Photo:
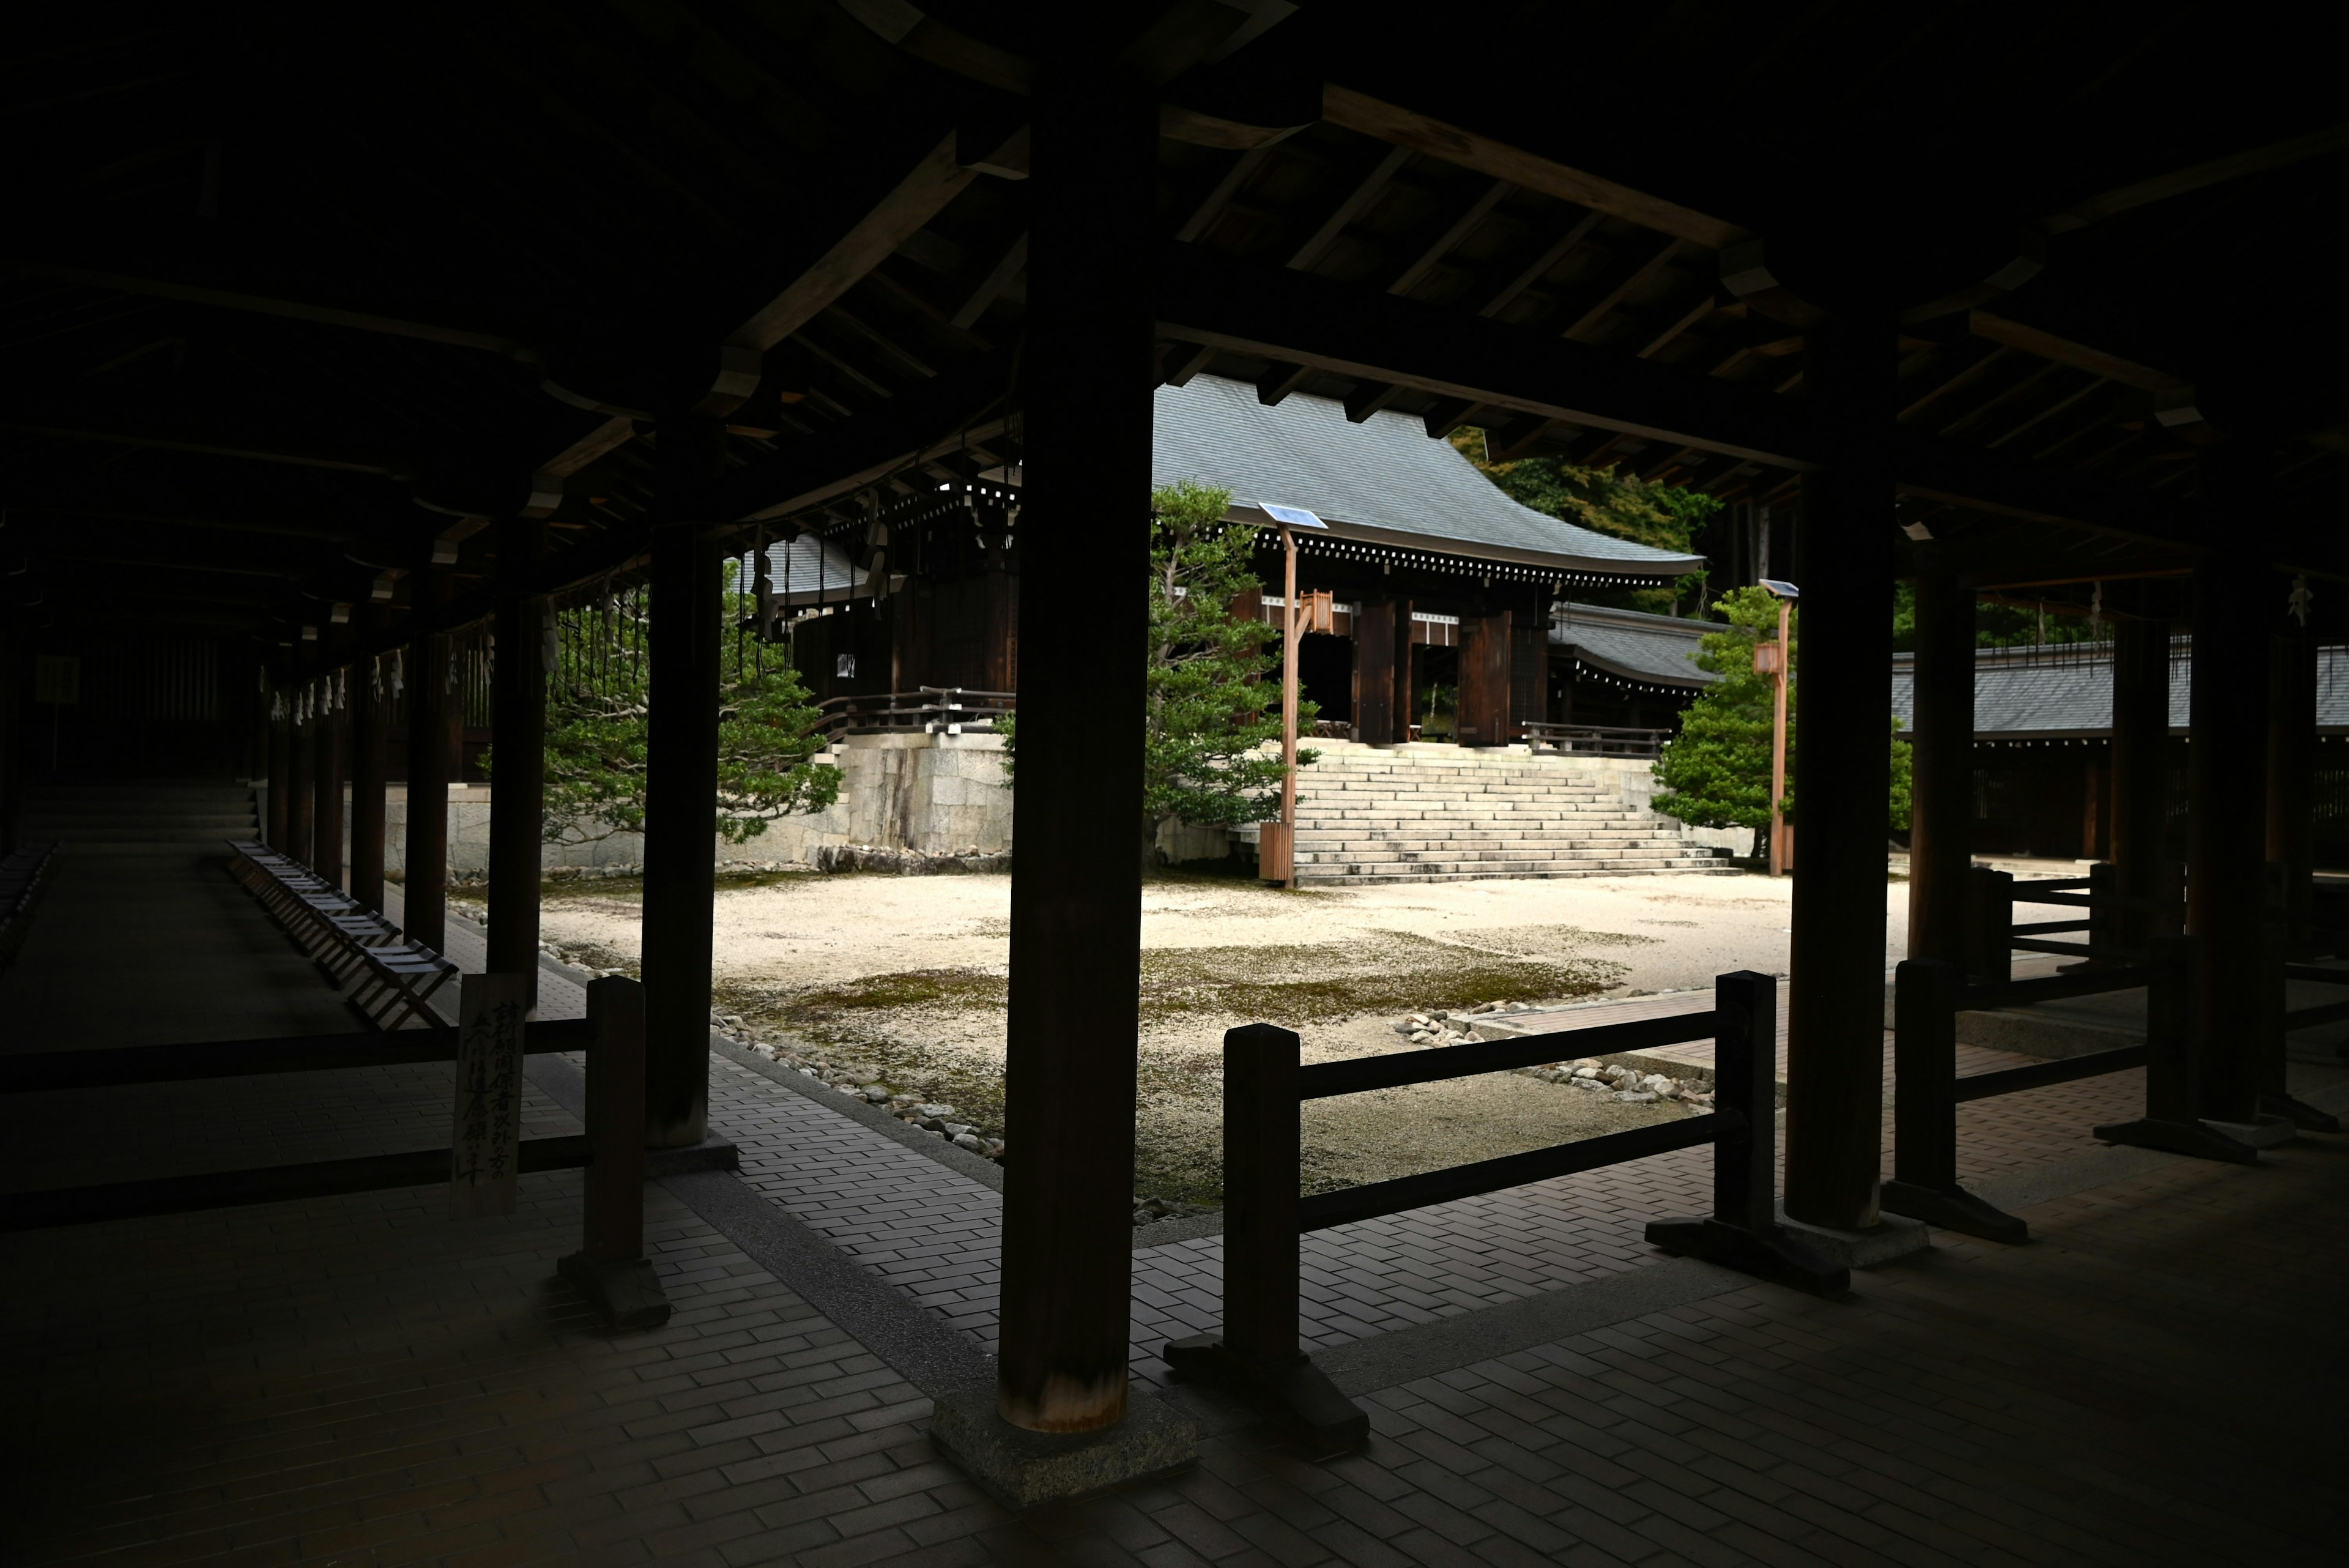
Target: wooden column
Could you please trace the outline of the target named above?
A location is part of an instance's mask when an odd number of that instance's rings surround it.
[[[2200,966],[2196,1044],[2202,1116],[2245,1124],[2256,1119],[2256,1052],[2266,894],[2266,837],[2269,662],[2266,597],[2282,602],[2281,585],[2256,561],[2223,555],[2209,560],[2197,574],[2189,745],[2190,803],[2187,919]],[[2260,491],[2265,464],[2247,456],[2245,461],[2209,464],[2206,494],[2215,489],[2230,513]]]
[[[1139,981],[1140,868],[1130,824],[1142,795],[1141,748],[1101,745],[1102,726],[1137,723],[1142,713],[1153,408],[1152,260],[1155,246],[1156,95],[1107,56],[1081,47],[1099,23],[1064,23],[1034,102],[1028,305],[1026,487],[1022,520],[1020,756],[1015,810],[1008,1039],[1011,1098],[1003,1237],[998,1408],[1008,1422],[1040,1431],[1081,1431],[1114,1424],[1125,1410]]]
[[[385,880],[386,782],[386,725],[388,694],[377,692],[377,660],[371,655],[355,661],[350,676],[351,787],[351,845],[349,887],[353,897],[370,909],[382,909]]]
[[[1955,964],[1963,962],[1967,877],[1971,857],[1976,624],[1972,586],[1947,573],[1926,571],[1917,579],[1910,873],[1908,956]]]
[[[318,711],[314,725],[316,758],[314,763],[313,869],[328,883],[340,886],[344,879],[345,774],[344,712],[333,704],[335,672],[329,672],[321,683]]]
[[[289,770],[291,738],[291,717],[270,719],[267,741],[267,816],[264,830],[266,843],[282,853],[287,853]],[[266,701],[274,701],[280,699],[274,695]],[[290,701],[290,693],[284,699]]]
[[[1826,436],[1830,466],[1805,476],[1795,552],[1804,567],[1798,744],[1795,789],[1802,841],[1793,898],[1785,1206],[1790,1216],[1824,1226],[1862,1230],[1877,1223],[1882,1081],[1894,492],[1889,456],[1894,413],[1895,337],[1889,317],[1859,306],[1843,309],[1812,335],[1806,378],[1813,416]]]
[[[1397,627],[1394,606],[1387,602],[1364,600],[1354,618],[1355,683],[1355,736],[1362,743],[1390,745],[1400,738],[1397,726]]]
[[[295,859],[306,865],[314,863],[313,828],[316,803],[314,784],[316,717],[288,721],[288,766],[285,852]],[[300,701],[304,692],[299,690],[288,692],[289,703]]]
[[[2285,936],[2290,952],[2305,954],[2313,940],[2313,774],[2316,763],[2317,644],[2312,637],[2299,635],[2275,638],[2271,644],[2271,665],[2268,763],[2267,859],[2282,869]]]
[[[660,419],[655,478],[657,517],[652,545],[648,749],[642,967],[647,996],[647,1141],[657,1147],[698,1143],[707,1128],[718,725],[723,585],[718,548],[702,510],[724,441],[724,428],[713,420],[678,412]]]
[[[497,568],[501,589],[495,607],[492,681],[492,780],[486,962],[490,973],[523,975],[530,1015],[534,1015],[538,992],[546,669],[542,648],[545,597],[522,591],[528,570],[539,552],[544,524],[530,519],[508,519],[500,525]]]
[[[408,714],[407,781],[408,817],[405,839],[402,929],[408,937],[439,952],[446,950],[448,787],[452,773],[461,702],[448,690],[451,674],[450,640],[445,633],[423,630],[409,644],[403,679]],[[418,585],[419,620],[440,603],[440,573],[429,572]]]
[[[2174,921],[2145,908],[2171,889],[2165,843],[2168,800],[2169,681],[2169,626],[2165,622],[2129,618],[2117,621],[2115,628],[2112,727],[2110,857],[2118,868],[2116,888],[2123,904],[2116,929],[2122,946],[2139,950],[2152,935],[2175,935]]]
[[[1511,647],[1512,615],[1505,609],[1496,613],[1461,617],[1456,742],[1463,746],[1499,746],[1509,739]]]

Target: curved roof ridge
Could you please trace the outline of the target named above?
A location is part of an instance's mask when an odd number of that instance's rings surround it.
[[[1229,489],[1239,501],[1305,506],[1332,524],[1331,533],[1389,541],[1404,535],[1449,553],[1557,566],[1561,570],[1651,579],[1702,570],[1703,556],[1660,550],[1570,524],[1524,505],[1509,496],[1446,441],[1427,437],[1419,417],[1386,410],[1352,422],[1339,400],[1300,391],[1267,407],[1250,383],[1201,374],[1181,386],[1163,385],[1156,391],[1152,479],[1158,485],[1186,479]]]

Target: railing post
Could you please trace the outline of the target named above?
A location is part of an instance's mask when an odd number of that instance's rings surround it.
[[[1746,971],[1717,976],[1715,1022],[1715,1104],[1731,1111],[1744,1125],[1723,1130],[1714,1147],[1714,1220],[1762,1236],[1775,1229],[1775,978]]]
[[[2122,887],[2118,866],[2111,862],[2098,862],[2091,867],[2089,876],[2088,943],[2092,950],[2111,952],[2127,948],[2127,925],[2120,905]]]
[[[1918,958],[1899,964],[1895,981],[1895,1176],[1881,1188],[1880,1205],[1887,1210],[1988,1240],[2016,1244],[2029,1239],[2026,1223],[1983,1202],[1959,1185],[1956,1164],[1955,1017],[1962,1001],[1963,974],[1957,965]]]
[[[1967,915],[1966,969],[1969,979],[1978,985],[2003,985],[2012,981],[2012,929],[2013,921],[2013,875],[1979,867],[1970,868],[1967,883]]]
[[[1651,1221],[1645,1228],[1646,1241],[1671,1252],[1696,1257],[1822,1295],[1838,1295],[1849,1288],[1848,1271],[1820,1257],[1785,1231],[1776,1219],[1776,979],[1755,971],[1738,971],[1717,976],[1714,1028],[1715,1115],[1713,1213],[1703,1218]]]
[[[2147,963],[2151,971],[2147,1002],[2146,1116],[2135,1121],[2095,1127],[2094,1136],[2104,1141],[2242,1164],[2258,1164],[2256,1149],[2199,1120],[2199,1066],[2192,1044],[2198,1014],[2196,937],[2155,937],[2147,942]]]
[[[658,1327],[671,1315],[669,1303],[643,1249],[646,1018],[643,985],[621,976],[591,981],[585,991],[592,1039],[587,1054],[585,1123],[591,1155],[585,1182],[582,1251],[561,1261],[558,1271],[579,1286],[612,1326],[624,1329]]]
[[[2298,1100],[2289,1090],[2286,1012],[2288,1008],[2286,966],[2294,940],[2290,867],[2282,862],[2267,863],[2267,899],[2261,955],[2255,1091],[2257,1110],[2262,1116],[2283,1116],[2300,1130],[2335,1133],[2342,1129],[2338,1117]]]
[[[1301,1351],[1299,1343],[1301,1135],[1299,1091],[1300,1040],[1293,1032],[1257,1023],[1227,1031],[1224,1041],[1224,1332],[1170,1342],[1162,1353],[1176,1376],[1223,1385],[1257,1406],[1319,1453],[1361,1449],[1368,1441],[1368,1414],[1340,1392]]]

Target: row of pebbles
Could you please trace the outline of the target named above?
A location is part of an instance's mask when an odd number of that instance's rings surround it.
[[[848,1096],[887,1110],[893,1116],[971,1153],[999,1162],[1006,1145],[978,1125],[963,1120],[962,1114],[953,1105],[936,1102],[924,1094],[892,1089],[870,1066],[839,1063],[761,1041],[740,1014],[712,1012],[711,1024],[750,1050]]]
[[[1709,1108],[1714,1104],[1713,1085],[1705,1079],[1679,1079],[1621,1064],[1609,1064],[1597,1058],[1585,1058],[1520,1070],[1525,1075],[1588,1092],[1605,1093],[1619,1103],[1680,1102],[1696,1109]],[[1462,1044],[1474,1038],[1477,1022],[1494,1015],[1537,1011],[1525,1002],[1493,1001],[1458,1011],[1433,1010],[1410,1014],[1392,1024],[1392,1029],[1416,1045],[1431,1047]]]

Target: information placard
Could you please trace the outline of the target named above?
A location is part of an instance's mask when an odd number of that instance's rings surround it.
[[[455,1219],[512,1214],[517,1207],[523,1055],[523,1024],[527,998],[523,976],[466,974],[461,981],[451,1155],[450,1214]]]

